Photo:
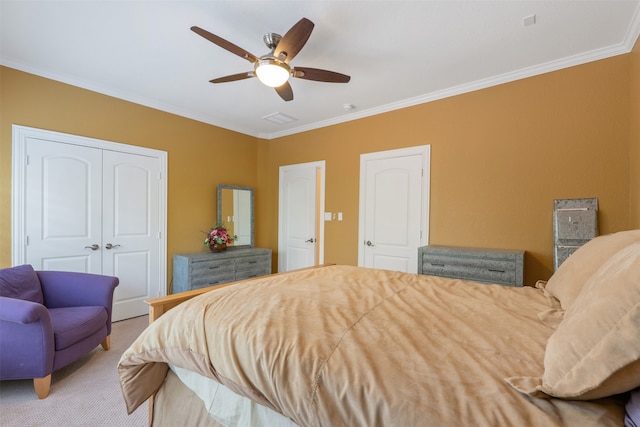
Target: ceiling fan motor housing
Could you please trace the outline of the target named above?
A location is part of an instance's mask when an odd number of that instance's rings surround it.
[[[263,40],[267,47],[273,51],[275,49],[282,38],[282,36],[276,33],[267,33],[263,35]]]

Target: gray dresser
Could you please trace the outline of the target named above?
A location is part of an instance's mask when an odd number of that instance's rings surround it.
[[[187,254],[175,254],[173,260],[173,293],[181,292],[259,276],[271,274],[271,249],[255,248],[232,248],[220,252],[203,252]]]
[[[418,274],[441,276],[484,283],[492,283],[510,286],[523,286],[523,268],[524,250],[489,249],[429,245],[418,248]]]

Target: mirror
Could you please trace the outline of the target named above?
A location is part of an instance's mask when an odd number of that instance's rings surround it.
[[[249,187],[219,184],[217,188],[217,220],[226,226],[230,234],[238,237],[232,245],[236,247],[254,247],[254,201],[253,188]]]

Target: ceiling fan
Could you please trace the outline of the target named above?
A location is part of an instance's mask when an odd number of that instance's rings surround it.
[[[251,62],[255,66],[251,71],[230,75],[210,80],[211,83],[223,83],[256,77],[267,86],[274,87],[279,96],[285,101],[293,101],[293,92],[288,80],[291,77],[323,82],[338,83],[348,83],[351,76],[335,72],[315,68],[301,67],[293,67],[289,63],[300,51],[307,41],[314,27],[313,22],[306,18],[301,18],[284,36],[274,33],[265,34],[263,38],[264,42],[271,51],[265,55],[258,57],[230,42],[197,26],[190,27],[194,32],[222,48]]]

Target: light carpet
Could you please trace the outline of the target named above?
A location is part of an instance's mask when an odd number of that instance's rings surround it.
[[[111,337],[111,350],[105,351],[99,346],[81,359],[53,373],[50,394],[45,400],[38,400],[31,380],[0,381],[0,427],[76,426],[135,427],[148,426],[148,404],[144,404],[131,415],[127,415],[117,375],[117,364],[122,354],[148,324],[148,315],[113,323]]]

